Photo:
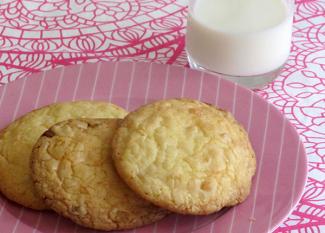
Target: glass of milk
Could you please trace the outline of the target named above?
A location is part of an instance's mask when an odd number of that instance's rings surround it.
[[[259,88],[271,81],[275,78],[286,61],[290,52],[292,27],[294,7],[294,0],[190,0],[186,38],[186,48],[190,65],[193,68],[215,72],[226,78],[250,88]]]

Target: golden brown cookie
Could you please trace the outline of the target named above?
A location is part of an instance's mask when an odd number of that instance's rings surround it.
[[[29,208],[38,209],[44,209],[46,208],[42,200],[36,195],[30,173],[30,156],[33,146],[41,135],[50,127],[54,124],[67,119],[88,117],[105,118],[122,118],[127,114],[126,111],[112,104],[103,102],[80,101],[78,102],[70,102],[50,105],[33,111],[18,119],[0,133],[0,190],[9,199]]]
[[[137,227],[154,222],[164,217],[168,212],[153,205],[140,197],[130,189],[127,186],[120,178],[115,170],[111,156],[112,152],[111,141],[120,121],[116,119],[81,119],[79,120],[69,120],[55,125],[42,136],[34,148],[32,158],[32,176],[37,190],[41,197],[45,199],[46,204],[60,214],[83,226],[101,230],[108,230],[127,229]]]
[[[146,199],[157,205],[178,213],[203,215],[217,211],[224,207],[236,205],[244,200],[250,192],[251,180],[255,172],[256,163],[255,156],[245,131],[229,113],[197,101],[184,99],[173,99],[160,101],[141,107],[128,115],[123,121],[113,140],[113,158],[118,172],[125,182],[136,192]]]

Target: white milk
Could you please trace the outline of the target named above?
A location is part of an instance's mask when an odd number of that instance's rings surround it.
[[[291,42],[292,13],[290,7],[282,0],[195,0],[190,8],[187,30],[186,41],[186,46],[188,54],[195,63],[203,68],[225,74],[237,76],[248,76],[266,73],[275,70],[284,64],[289,55]]]

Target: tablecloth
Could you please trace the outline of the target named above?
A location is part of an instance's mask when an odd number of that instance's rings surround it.
[[[97,1],[81,0],[5,0],[0,2],[0,85],[4,85],[19,78],[25,77],[32,73],[64,65],[89,62],[95,62],[101,60],[128,60],[164,63],[184,66],[188,65],[184,48],[184,40],[187,10],[187,1],[179,0],[101,0]],[[263,89],[255,91],[260,95],[276,106],[294,124],[304,143],[308,158],[308,178],[302,199],[286,220],[277,228],[274,232],[325,232],[325,49],[325,0],[297,0],[294,19],[292,52],[282,72],[276,80]]]

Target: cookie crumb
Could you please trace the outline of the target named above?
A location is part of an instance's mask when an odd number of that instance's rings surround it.
[[[255,219],[257,218],[251,217],[250,216],[249,221],[254,222],[257,220]]]

